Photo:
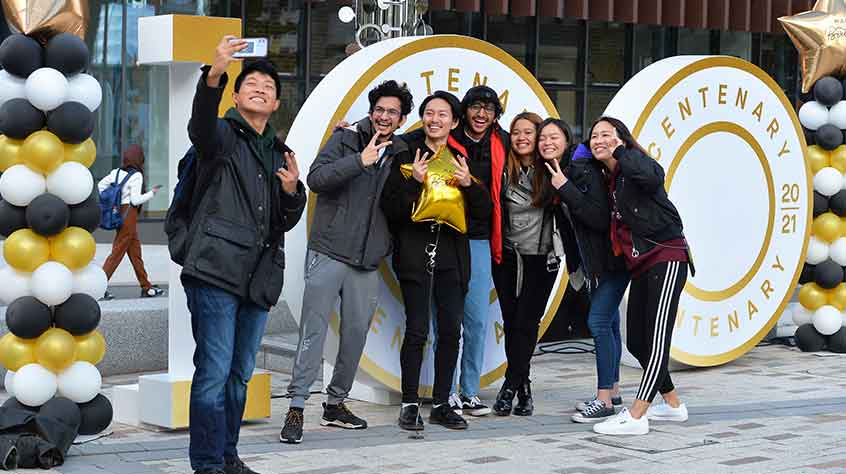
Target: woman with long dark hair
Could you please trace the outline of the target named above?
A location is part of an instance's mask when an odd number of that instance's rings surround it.
[[[137,143],[128,146],[124,153],[121,167],[113,170],[105,177],[99,181],[98,188],[100,192],[104,191],[110,184],[126,180],[122,188],[121,197],[121,212],[124,216],[123,224],[117,231],[113,244],[112,252],[104,263],[103,268],[109,280],[125,256],[128,254],[141,290],[141,297],[154,297],[163,294],[163,290],[150,282],[142,259],[141,244],[137,230],[137,222],[141,206],[155,196],[161,186],[156,184],[150,191],[144,191],[144,163],[145,159],[143,149]],[[103,299],[109,300],[114,297],[107,291]]]
[[[393,267],[400,284],[406,313],[406,329],[400,353],[402,376],[402,405],[398,422],[401,428],[409,430],[423,430],[422,418],[419,413],[419,382],[425,346],[429,334],[430,310],[434,304],[438,341],[435,351],[435,370],[432,410],[428,421],[453,429],[467,429],[467,422],[449,406],[449,400],[453,377],[457,361],[465,298],[470,277],[470,247],[468,237],[446,225],[411,221],[412,209],[421,194],[428,170],[428,163],[442,147],[448,147],[456,157],[455,181],[462,191],[468,215],[480,220],[490,218],[491,200],[488,190],[471,176],[463,151],[448,144],[449,132],[459,124],[460,102],[449,92],[437,91],[422,101],[419,111],[424,133],[405,138],[410,152],[406,160],[395,159],[381,197],[381,205],[389,222],[394,239]],[[413,155],[413,178],[403,178],[401,166],[409,163]]]
[[[627,347],[638,360],[644,371],[632,409],[623,409],[615,416],[594,425],[594,432],[612,435],[635,435],[649,433],[649,420],[686,421],[688,416],[686,407],[679,399],[668,370],[670,346],[680,295],[686,281],[690,259],[680,215],[664,189],[664,170],[637,142],[625,124],[613,117],[601,117],[594,123],[589,134],[590,148],[594,158],[602,164],[607,181],[611,207],[610,239],[614,255],[622,255],[632,278],[627,309]],[[659,391],[666,403],[655,406],[649,406]]]

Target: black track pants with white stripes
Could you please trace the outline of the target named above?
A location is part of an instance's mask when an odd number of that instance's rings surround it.
[[[651,402],[657,393],[668,393],[674,389],[668,367],[672,334],[675,323],[680,295],[687,277],[687,262],[664,262],[656,265],[632,280],[628,298],[626,343],[629,350],[638,360],[644,372],[636,398]]]

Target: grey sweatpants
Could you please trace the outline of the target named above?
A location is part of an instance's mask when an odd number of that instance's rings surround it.
[[[329,404],[338,404],[346,398],[351,388],[365,344],[367,335],[377,304],[379,276],[377,270],[367,271],[358,269],[320,253],[309,250],[306,257],[305,284],[300,325],[299,341],[293,368],[292,379],[288,387],[288,393],[292,400],[290,406],[303,409],[311,387],[319,373],[330,317],[340,296],[341,300],[339,349],[335,363],[333,377],[326,390]]]

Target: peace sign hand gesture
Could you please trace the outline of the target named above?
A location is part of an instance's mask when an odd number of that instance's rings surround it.
[[[365,167],[370,166],[377,162],[379,158],[379,151],[393,143],[390,141],[383,142],[377,145],[376,142],[380,135],[377,131],[373,136],[366,148],[361,153],[361,159],[362,163]]]
[[[297,162],[293,152],[286,152],[284,155],[287,167],[282,167],[277,170],[275,174],[279,179],[284,191],[291,195],[295,195],[298,189],[299,173]]]
[[[420,150],[418,149],[415,154],[415,157],[412,168],[413,168],[413,175],[414,179],[420,183],[424,182],[428,169],[428,165],[430,160],[428,159],[429,153],[425,153],[421,158],[420,154]]]
[[[560,189],[568,180],[562,171],[559,164],[558,160],[551,160],[552,164],[551,166],[549,160],[544,163],[546,167],[550,173],[551,177],[551,183],[555,189]]]
[[[454,161],[457,168],[453,176],[458,182],[460,186],[464,187],[468,187],[472,185],[472,176],[471,174],[465,158],[459,155]]]

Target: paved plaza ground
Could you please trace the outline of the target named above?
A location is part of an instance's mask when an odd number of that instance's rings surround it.
[[[741,359],[721,367],[673,372],[673,377],[691,413],[687,423],[654,422],[650,435],[635,437],[610,437],[595,435],[589,426],[570,422],[575,402],[590,395],[595,380],[592,354],[545,354],[533,358],[533,385],[536,409],[534,417],[489,417],[469,419],[470,427],[466,432],[453,432],[427,424],[424,439],[412,439],[395,425],[398,407],[350,401],[352,410],[369,421],[370,429],[355,431],[319,427],[321,395],[316,395],[307,403],[305,440],[299,446],[278,443],[278,431],[289,402],[283,398],[273,399],[273,419],[244,426],[239,450],[244,461],[260,473],[317,474],[360,473],[433,474],[466,473],[586,474],[601,473],[846,473],[846,356],[825,353],[809,354],[782,345],[759,346]],[[191,473],[187,458],[187,431],[167,432],[115,424],[109,437],[73,447],[65,465],[48,472],[91,474]],[[622,375],[623,396],[628,404],[635,391],[641,371],[624,367]],[[288,375],[274,373],[273,394],[284,394]],[[498,387],[488,387],[481,395],[492,402]],[[128,379],[124,377],[107,381],[120,384]]]

